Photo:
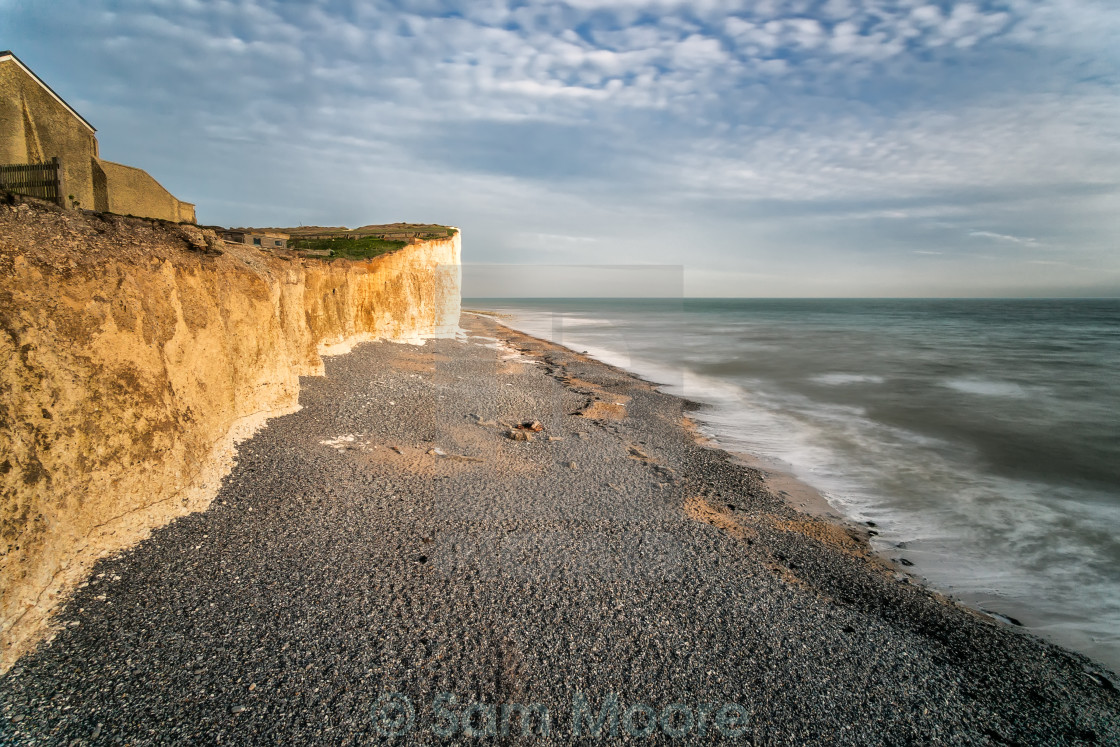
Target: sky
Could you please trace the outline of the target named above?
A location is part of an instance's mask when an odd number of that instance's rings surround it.
[[[284,2],[280,0],[0,0],[0,49],[11,49],[97,128],[102,157],[147,169],[179,198],[196,203],[200,223],[230,226],[349,225],[397,221],[445,223],[462,228],[464,263],[683,267],[683,290],[689,296],[1119,296],[1120,282],[1120,5],[1114,0],[724,0],[457,0]]]

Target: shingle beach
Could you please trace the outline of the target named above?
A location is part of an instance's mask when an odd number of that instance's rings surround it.
[[[1088,660],[961,607],[922,587],[867,549],[865,529],[801,514],[769,489],[759,473],[697,439],[687,420],[690,404],[620,370],[465,312],[466,337],[416,346],[376,342],[327,360],[325,377],[303,379],[300,412],[275,419],[239,448],[237,465],[208,510],[176,520],[119,556],[102,560],[56,618],[57,634],[0,677],[0,744],[333,744],[470,742],[563,744],[578,740],[617,743],[1120,745],[1120,696],[1103,670]]]

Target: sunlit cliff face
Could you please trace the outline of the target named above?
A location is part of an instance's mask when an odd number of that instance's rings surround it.
[[[23,205],[0,207],[0,480],[0,667],[5,668],[44,634],[48,614],[68,588],[83,578],[94,559],[128,546],[171,519],[207,507],[230,468],[234,445],[274,417],[298,409],[299,376],[323,373],[321,355],[344,352],[358,341],[377,339],[414,342],[454,333],[458,324],[460,237],[419,243],[366,262],[283,259],[253,248],[209,240],[221,253],[189,250],[182,228],[116,218],[47,211]]]

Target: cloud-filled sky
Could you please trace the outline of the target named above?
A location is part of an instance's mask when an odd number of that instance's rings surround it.
[[[401,220],[455,224],[464,231],[464,261],[482,263],[683,265],[687,294],[726,296],[833,296],[1120,295],[1120,9],[1115,0],[567,0],[456,0],[284,2],[280,0],[0,0],[0,48],[10,48],[97,127],[103,157],[146,168],[180,198],[197,203],[200,222],[227,225],[354,225]]]

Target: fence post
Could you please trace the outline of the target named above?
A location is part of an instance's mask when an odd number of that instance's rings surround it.
[[[66,188],[66,181],[59,157],[55,156],[50,160],[54,167],[55,178],[54,181],[54,186],[57,191],[57,204],[66,209],[71,209],[71,206]]]

